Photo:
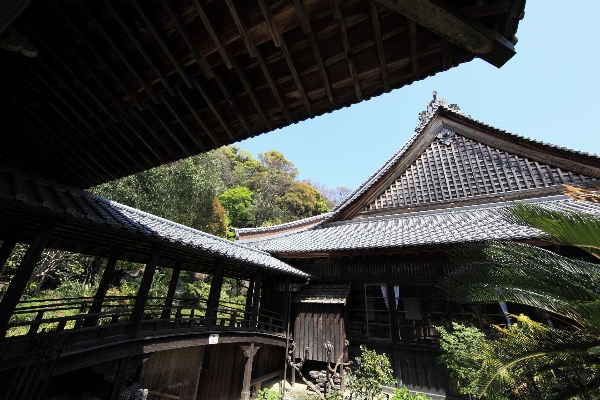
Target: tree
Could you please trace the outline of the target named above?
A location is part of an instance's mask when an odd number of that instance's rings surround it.
[[[291,220],[310,217],[321,214],[328,211],[328,207],[325,203],[325,200],[315,188],[304,182],[293,182],[283,196],[277,200],[287,219]]]
[[[515,326],[501,331],[501,337],[493,343],[496,356],[490,355],[483,365],[476,383],[478,393],[491,399],[490,390],[508,375],[514,378],[509,388],[513,397],[522,398],[540,397],[550,399],[566,399],[576,396],[587,398],[600,395],[600,266],[594,263],[565,257],[544,249],[519,243],[493,242],[480,245],[464,247],[453,254],[454,261],[462,266],[457,272],[444,279],[442,284],[451,298],[459,302],[492,302],[505,301],[536,307],[554,315],[566,322],[563,327],[551,328],[522,317]],[[596,216],[582,213],[551,211],[535,205],[515,204],[505,216],[509,221],[542,231],[546,238],[560,244],[579,247],[596,258],[600,258],[600,222]]]
[[[219,196],[219,200],[225,209],[228,217],[230,221],[230,225],[237,228],[244,228],[252,226],[254,219],[251,211],[251,207],[254,193],[246,187],[235,187],[226,191]]]
[[[352,393],[362,397],[358,398],[367,398],[371,400],[376,399],[378,395],[382,392],[381,386],[395,383],[389,359],[385,354],[378,354],[373,350],[368,350],[365,345],[360,345],[361,355],[355,359],[357,367],[350,375],[348,386]]]

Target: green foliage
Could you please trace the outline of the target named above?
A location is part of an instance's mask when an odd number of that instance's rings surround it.
[[[284,210],[286,215],[298,218],[305,218],[321,214],[328,211],[328,209],[323,197],[315,188],[304,182],[293,182],[283,196],[281,196],[278,200],[280,207]]]
[[[483,362],[482,356],[487,345],[485,335],[477,328],[470,326],[466,326],[456,322],[452,322],[452,330],[450,331],[441,326],[434,327],[440,334],[440,346],[443,352],[438,358],[438,362],[448,371],[451,385],[455,391],[461,394],[476,395],[477,391],[476,381]]]
[[[226,191],[219,196],[220,201],[227,213],[231,226],[238,228],[244,228],[252,226],[253,222],[253,216],[251,211],[252,199],[254,193],[246,187],[238,187],[233,188]]]
[[[343,396],[341,392],[339,391],[334,391],[326,394],[324,396],[326,400],[343,400]]]
[[[277,392],[267,388],[263,388],[265,389],[262,389],[258,392],[257,399],[268,400],[280,400],[282,399],[281,395]]]
[[[406,387],[406,386],[401,387],[403,388],[396,388],[393,393],[393,395],[390,400],[430,400],[428,399],[430,398],[425,395],[420,393],[416,393],[412,394]]]
[[[349,376],[348,387],[350,391],[364,398],[373,400],[380,397],[382,391],[381,386],[395,383],[389,359],[385,354],[378,354],[373,350],[368,350],[365,345],[360,345],[361,355],[355,359],[357,367]]]
[[[462,267],[442,282],[450,297],[459,302],[490,302],[505,301],[532,306],[553,314],[567,323],[564,327],[552,328],[532,321],[524,316],[517,317],[518,322],[509,328],[500,330],[500,338],[489,342],[491,351],[483,351],[483,363],[476,383],[477,393],[489,399],[506,397],[521,398],[567,399],[577,395],[583,398],[597,398],[600,394],[600,355],[596,350],[600,344],[600,265],[580,260],[570,259],[544,249],[517,243],[494,242],[483,245],[463,247],[452,256]],[[543,231],[547,237],[560,243],[574,245],[597,257],[600,246],[600,227],[597,216],[575,213],[561,213],[530,205],[516,205],[510,209],[507,219]]]

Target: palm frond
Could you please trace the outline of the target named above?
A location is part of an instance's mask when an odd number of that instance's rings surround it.
[[[561,212],[546,209],[537,205],[529,204],[515,203],[505,212],[505,217],[509,222],[538,229],[545,233],[550,240],[557,243],[579,247],[596,257],[600,259],[600,217],[589,214],[576,212]]]

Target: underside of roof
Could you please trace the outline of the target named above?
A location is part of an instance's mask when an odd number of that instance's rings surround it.
[[[5,0],[0,11],[0,59],[0,118],[4,135],[0,153],[0,163],[78,188],[85,188],[244,139],[368,99],[480,56],[499,67],[515,53],[512,44],[526,1],[520,0],[483,3],[477,0],[414,0],[398,2],[383,0],[260,0],[256,1],[166,0],[27,0]]]

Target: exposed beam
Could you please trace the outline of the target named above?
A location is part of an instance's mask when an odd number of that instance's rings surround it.
[[[329,0],[330,5],[334,20],[336,21],[344,50],[345,56],[355,91],[358,101],[362,101],[363,97],[362,91],[353,59],[353,53],[348,38],[345,24],[341,10],[337,0]]]
[[[2,34],[6,28],[10,27],[11,25],[24,10],[30,5],[33,0],[2,0],[0,3],[0,34]]]
[[[384,89],[388,93],[390,90],[390,83],[389,85],[387,66],[384,53],[383,44],[377,6],[373,3],[369,2],[370,13],[371,19],[373,26],[376,46],[377,50]]]
[[[491,30],[474,21],[470,20],[455,12],[444,8],[432,0],[370,0],[380,6],[403,15],[407,18],[430,30],[445,39],[467,50],[499,68],[505,63],[516,53],[514,47],[508,40],[498,33]]]
[[[152,34],[155,39],[169,59],[171,63],[180,76],[188,87],[191,88],[192,86],[191,80],[189,74],[185,70],[180,63],[174,56],[172,52],[170,47],[166,44],[166,39],[161,32],[158,31],[144,10],[139,4],[137,0],[131,0],[133,5]]]
[[[236,26],[246,45],[249,49],[249,54],[256,59],[261,69],[285,119],[290,125],[293,121],[284,103],[273,78],[262,55],[259,50],[254,44],[251,39],[247,28],[244,22],[240,18],[237,10],[237,6],[234,0],[225,0],[232,16],[236,22]]]
[[[510,10],[512,2],[511,0],[500,0],[489,3],[479,4],[471,6],[459,8],[459,12],[467,18],[479,18],[492,15],[496,15],[502,13],[508,12]]]
[[[211,140],[215,146],[219,147],[219,143],[216,139],[212,134],[210,129],[204,120],[195,109],[187,95],[180,88],[176,86],[177,93],[186,106],[188,110],[193,117],[195,119],[202,129]],[[192,134],[192,140],[194,137]]]
[[[258,0],[259,6],[260,7],[266,22],[268,29],[270,33],[275,46],[280,48],[281,44],[281,39],[280,34],[277,27],[275,26],[273,17],[268,4],[267,5],[266,0]]]
[[[202,6],[201,5],[198,0],[193,0],[193,3],[200,18],[214,43],[217,50],[221,56],[224,62],[228,69],[232,69],[233,67],[231,61],[223,44],[214,29]]]
[[[193,82],[196,88],[208,106],[231,140],[235,141],[236,140],[232,129],[226,121],[220,108],[219,108],[207,89],[198,78],[194,78]],[[244,128],[250,135],[251,131],[234,100],[230,98],[229,93],[219,77],[216,73],[214,80],[222,91],[226,99],[229,103]],[[210,131],[207,131],[207,133],[216,146],[221,146],[220,142],[214,137]]]
[[[446,70],[450,69],[452,66],[452,47],[453,47],[452,43],[444,39],[443,44],[443,69]]]
[[[145,128],[154,138],[162,147],[163,150],[166,151],[169,156],[174,158],[176,156],[175,151],[171,146],[159,132],[155,129],[155,125],[150,122],[146,117],[143,112],[144,111],[133,110],[135,115]],[[150,113],[162,124],[157,111],[156,106],[151,105],[149,101],[146,105]],[[131,129],[135,129],[132,125],[128,125]],[[172,134],[168,129],[166,129],[167,133]],[[141,138],[141,135],[136,131],[137,135]],[[126,124],[130,121],[125,120]]]
[[[190,128],[187,123],[177,110],[175,106],[171,100],[165,96],[161,95],[161,99],[171,113],[176,119],[180,126],[182,127],[189,137],[197,147],[199,151],[203,151],[207,149],[206,146]],[[185,149],[186,154],[189,154],[189,150]]]
[[[54,0],[50,0],[53,7],[59,11],[67,23],[74,32],[79,35],[78,40],[82,42],[86,47],[94,56],[99,63],[102,69],[108,72],[109,74],[119,87],[140,110],[142,109],[141,104],[133,92],[122,80],[122,74],[117,74],[114,70],[104,58],[96,49],[93,45],[86,37],[74,22]]]
[[[214,73],[199,49],[197,42],[192,36],[181,15],[171,7],[171,3],[166,0],[161,0],[161,3],[171,18],[171,20],[181,37],[192,52],[195,60],[198,65],[202,70],[206,77],[210,79],[214,77]]]
[[[256,48],[244,22],[243,22],[239,8],[237,4],[237,0],[224,0],[229,10],[231,16],[235,24],[243,42],[251,58],[255,58],[257,56],[256,52]]]
[[[134,33],[129,27],[117,9],[112,4],[110,0],[104,0],[103,2],[109,10],[111,14],[117,21],[129,39],[134,45],[138,51],[142,56],[154,74],[172,96],[174,95],[174,90],[172,84],[167,79],[161,71],[159,71],[154,62],[146,51],[144,47]]]
[[[409,46],[410,51],[411,71],[413,75],[413,79],[416,80],[420,77],[419,76],[418,55],[416,39],[416,25],[414,21],[408,18],[406,18],[407,29]]]
[[[272,125],[270,121],[267,117],[263,108],[263,107],[259,101],[254,89],[249,80],[243,68],[236,59],[232,59],[232,62],[234,69],[238,75],[245,90],[256,110],[262,123],[266,126],[269,131],[273,129]]]
[[[140,75],[136,69],[134,68],[129,60],[121,50],[120,48],[97,20],[92,12],[87,8],[82,0],[77,0],[77,3],[84,12],[96,30],[101,33],[104,38],[111,48],[134,76],[137,81],[155,103],[158,104],[158,98],[153,90]]]
[[[303,32],[307,37],[320,74],[323,81],[323,85],[329,100],[335,109],[336,104],[332,89],[319,48],[315,33],[313,31],[304,6],[301,0],[293,0],[294,6]]]
[[[307,95],[300,79],[298,71],[287,46],[285,40],[276,27],[272,33],[276,37],[291,74],[299,93],[299,95],[310,118],[314,117],[314,112],[310,103]],[[269,7],[265,0],[258,0],[259,5],[266,21],[273,21],[273,16]]]

